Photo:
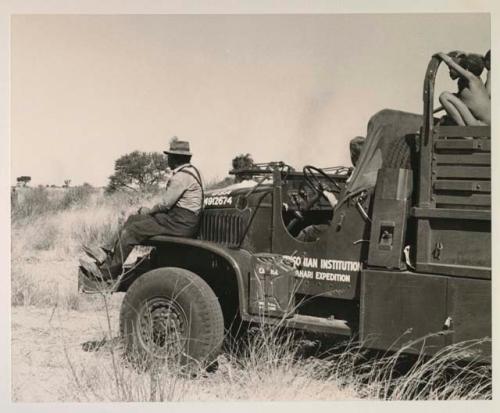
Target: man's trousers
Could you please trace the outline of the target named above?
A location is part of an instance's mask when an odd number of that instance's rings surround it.
[[[147,214],[136,214],[129,216],[114,242],[113,252],[101,267],[104,278],[116,278],[122,271],[122,266],[135,245],[139,244],[151,237],[159,235],[166,235],[192,238],[197,234],[200,217],[191,211],[183,208],[175,207],[165,213],[161,212],[153,215]]]

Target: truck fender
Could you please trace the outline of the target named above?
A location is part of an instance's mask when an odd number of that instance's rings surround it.
[[[245,292],[245,286],[248,279],[252,264],[252,254],[245,250],[241,249],[233,249],[205,241],[196,239],[167,236],[154,236],[142,244],[155,247],[168,249],[177,246],[182,246],[187,249],[207,252],[223,260],[232,270],[236,278],[238,290],[239,307],[242,316],[248,313],[248,304],[247,296]]]

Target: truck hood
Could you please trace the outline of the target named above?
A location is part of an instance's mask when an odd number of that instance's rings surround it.
[[[272,187],[272,179],[266,179],[256,189],[257,182],[253,180],[247,180],[221,188],[206,191],[205,195],[204,204],[204,209],[225,208],[230,208],[235,206],[238,198],[242,196],[247,196],[252,190],[254,194],[261,193],[264,191],[269,191]]]

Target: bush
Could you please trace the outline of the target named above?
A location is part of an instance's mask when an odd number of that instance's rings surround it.
[[[88,184],[83,185],[69,188],[64,191],[64,194],[58,206],[58,209],[66,209],[77,206],[82,207],[88,204],[91,197],[95,190],[92,186]]]
[[[26,218],[37,217],[64,210],[71,208],[78,208],[87,207],[90,203],[92,196],[98,191],[88,184],[69,188],[64,190],[48,188],[41,186],[34,188],[23,188],[11,193],[11,217],[13,221]]]
[[[52,209],[51,201],[49,198],[49,191],[44,187],[40,187],[34,188],[27,188],[22,190],[16,191],[17,195],[13,201],[12,215],[13,219],[24,218],[31,216],[44,214]]]
[[[55,282],[45,283],[40,283],[37,278],[18,265],[12,270],[11,293],[11,302],[12,306],[23,306],[33,305],[43,307],[54,305],[57,301],[57,292]]]
[[[58,240],[60,232],[58,226],[52,221],[47,221],[39,226],[44,228],[42,231],[33,231],[31,239],[31,246],[36,250],[49,250],[54,248],[58,244]]]
[[[122,214],[118,211],[111,208],[95,208],[91,213],[84,211],[77,215],[73,216],[73,220],[69,229],[71,232],[69,238],[79,247],[83,245],[92,246],[98,246],[109,245],[116,235],[122,222],[125,218],[125,214]]]

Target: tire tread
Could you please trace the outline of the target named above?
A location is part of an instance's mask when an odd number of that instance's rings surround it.
[[[124,337],[127,350],[133,345],[131,338],[127,336],[127,325],[135,313],[136,307],[141,301],[144,294],[150,289],[156,290],[162,286],[166,288],[175,287],[181,282],[181,294],[192,294],[197,313],[200,320],[198,337],[204,338],[194,343],[195,349],[191,355],[195,358],[200,358],[204,355],[211,359],[217,355],[222,345],[224,334],[224,322],[221,307],[217,297],[209,285],[198,275],[185,269],[176,267],[167,267],[155,269],[144,274],[131,285],[122,303],[120,314],[120,335]]]

